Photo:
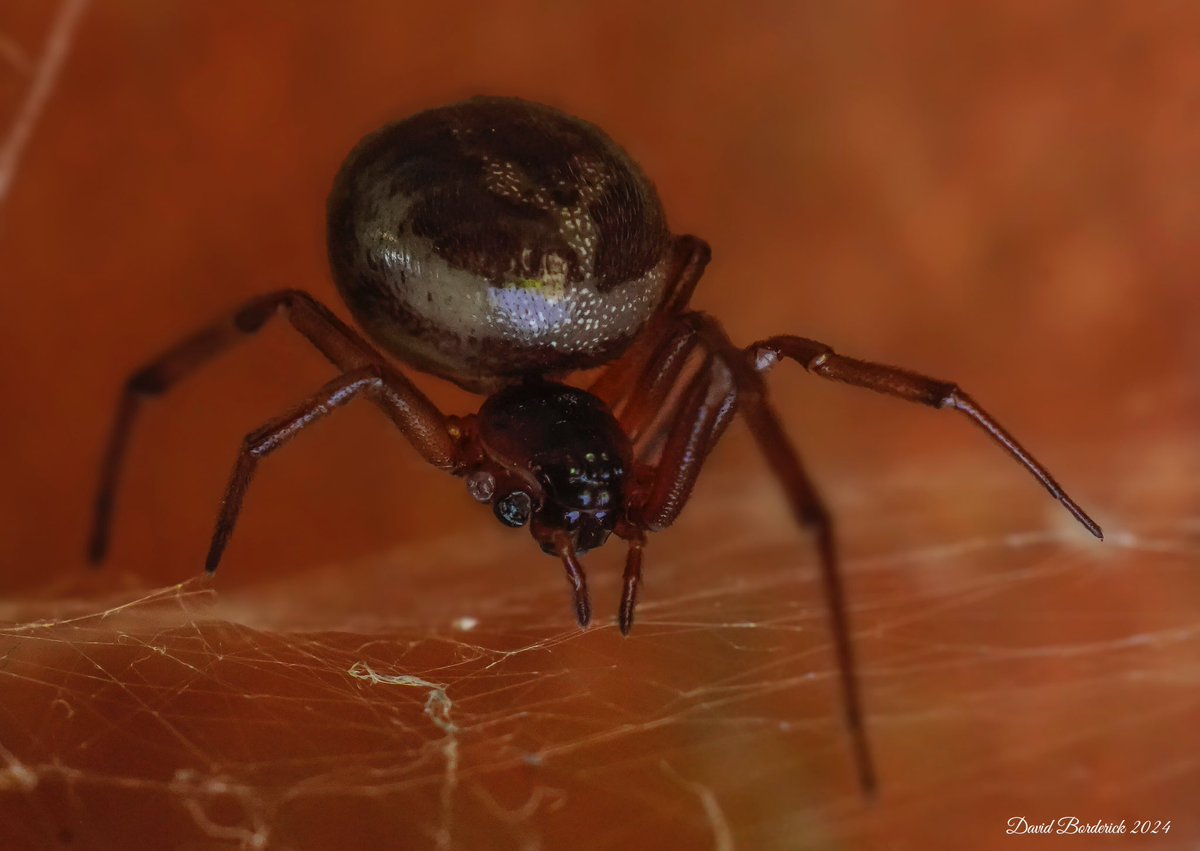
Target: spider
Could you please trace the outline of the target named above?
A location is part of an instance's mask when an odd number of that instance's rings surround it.
[[[875,785],[830,517],[769,402],[762,375],[787,358],[815,375],[966,415],[1017,460],[1097,538],[1102,531],[1018,442],[955,384],[838,354],[825,344],[798,336],[773,336],[741,349],[732,342],[715,318],[687,307],[711,254],[702,238],[670,234],[656,190],[628,155],[597,127],[549,107],[517,99],[482,97],[416,114],[365,137],[343,163],[328,200],[328,253],[337,288],[366,335],[391,356],[487,397],[475,415],[444,415],[380,351],[308,293],[290,289],[257,297],[174,346],[133,374],[123,388],[102,469],[89,556],[97,564],[107,551],[114,495],[135,417],[144,400],[161,395],[208,360],[281,314],[336,367],[338,375],[294,410],[246,436],[220,508],[205,567],[212,574],[222,558],[258,463],[310,425],[358,397],[366,397],[388,416],[427,463],[466,480],[469,493],[508,527],[528,526],[537,544],[563,564],[581,627],[592,619],[585,575],[578,557],[615,534],[628,544],[617,623],[625,635],[633,624],[647,533],[667,529],[682,512],[704,463],[736,413],[741,413],[784,491],[796,522],[814,532],[840,676],[844,712],[861,784],[869,791]],[[560,382],[568,373],[606,366],[586,390]]]

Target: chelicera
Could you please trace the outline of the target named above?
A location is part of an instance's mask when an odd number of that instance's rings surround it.
[[[246,436],[221,507],[205,565],[211,573],[222,559],[257,464],[305,428],[355,398],[366,397],[388,416],[429,464],[466,480],[469,492],[507,526],[527,526],[542,550],[562,560],[579,624],[586,626],[592,615],[580,556],[615,534],[629,546],[617,622],[623,634],[632,627],[647,533],[669,528],[687,502],[702,466],[735,414],[741,413],[784,491],[796,520],[815,534],[838,662],[846,715],[864,787],[874,785],[830,518],[768,400],[762,376],[783,359],[793,360],[815,375],[965,414],[1017,460],[1096,537],[1102,531],[1019,443],[955,384],[837,354],[825,344],[795,336],[773,336],[743,348],[733,344],[716,319],[687,307],[711,253],[699,237],[671,235],[655,190],[633,161],[597,127],[551,108],[515,99],[480,98],[420,113],[369,135],[348,155],[328,200],[328,250],[336,286],[371,343],[306,292],[289,290],[257,297],[163,353],[134,374],[123,389],[99,487],[90,554],[94,562],[106,554],[113,498],[134,418],[144,400],[160,395],[215,355],[281,314],[335,366],[338,375],[299,407]],[[454,417],[442,414],[376,346],[408,364],[487,396],[477,413]],[[569,373],[605,367],[585,390],[561,382]]]

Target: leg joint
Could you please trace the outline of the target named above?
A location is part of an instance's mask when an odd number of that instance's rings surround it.
[[[157,367],[152,366],[140,370],[129,378],[126,386],[128,391],[144,396],[153,397],[162,395],[167,390],[167,382],[161,374]]]
[[[953,383],[942,383],[937,390],[939,397],[937,407],[942,409],[951,408],[957,408],[961,406],[962,392],[958,385]]]
[[[257,299],[237,313],[234,318],[234,324],[240,332],[249,334],[257,332],[275,312],[281,308],[291,308],[298,299],[311,304],[316,302],[308,293],[297,289],[287,289],[268,294]]]
[[[829,513],[822,504],[811,503],[803,507],[800,513],[800,519],[802,524],[810,528],[826,530],[832,533],[832,521]]]

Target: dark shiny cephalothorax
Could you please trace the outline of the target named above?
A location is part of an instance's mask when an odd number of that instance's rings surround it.
[[[543,495],[531,522],[550,528],[560,527],[574,535],[577,551],[583,552],[602,545],[623,515],[625,500],[625,473],[631,468],[631,443],[606,405],[598,398],[580,389],[558,384],[537,382],[514,385],[489,397],[477,415],[478,436],[490,460],[510,473],[510,484],[498,487],[494,496],[500,501],[512,489]],[[542,536],[543,545],[553,552],[549,536]]]
[[[662,300],[667,274],[669,236],[657,194],[630,158],[597,127],[545,106],[507,98],[481,98],[424,112],[369,135],[346,159],[329,198],[328,245],[335,282],[358,321],[379,345],[413,365],[484,393],[525,374],[560,374],[605,363],[624,352]]]
[[[475,415],[446,416],[390,361],[310,294],[292,289],[262,296],[165,352],[131,376],[122,393],[102,472],[89,554],[95,562],[105,555],[116,484],[135,415],[144,399],[161,394],[209,358],[281,312],[336,368],[339,374],[298,408],[246,436],[221,508],[205,565],[213,572],[223,555],[257,464],[312,423],[360,395],[376,403],[431,465],[465,478],[470,494],[509,527],[527,526],[543,550],[561,557],[581,626],[591,621],[590,599],[579,554],[615,535],[629,542],[617,621],[626,635],[632,627],[647,533],[668,528],[684,509],[702,466],[736,412],[743,416],[788,497],[795,520],[816,533],[846,713],[863,788],[874,785],[830,520],[767,397],[762,375],[783,359],[794,360],[816,375],[938,408],[957,409],[986,431],[1098,538],[1102,531],[1013,438],[956,385],[888,366],[844,357],[818,341],[784,334],[739,349],[713,318],[687,308],[689,299],[709,259],[709,246],[697,237],[669,235],[655,190],[625,153],[596,127],[550,108],[515,99],[480,98],[418,114],[369,136],[351,153],[335,181],[328,208],[329,253],[336,284],[359,323],[377,343],[399,359],[489,396]],[[558,375],[615,361],[585,391],[554,381]]]

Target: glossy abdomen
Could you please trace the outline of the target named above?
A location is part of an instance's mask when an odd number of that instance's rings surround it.
[[[358,322],[376,342],[413,365],[484,393],[529,374],[556,375],[601,364],[621,355],[660,303],[665,287],[669,236],[656,192],[627,155],[596,127],[547,107],[514,99],[482,98],[418,114],[369,136],[351,153],[337,177],[329,201],[329,252],[335,281]]]

